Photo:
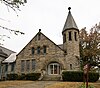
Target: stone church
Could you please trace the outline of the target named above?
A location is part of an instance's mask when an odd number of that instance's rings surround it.
[[[80,53],[79,52],[79,30],[73,17],[70,10],[72,9],[69,6],[68,11],[69,9],[68,15],[63,28],[62,32],[63,40],[63,44],[59,45],[56,44],[40,31],[42,30],[40,28],[39,31],[27,45],[18,53],[16,61],[16,67],[15,72],[18,74],[25,74],[29,73],[40,72],[42,75],[41,80],[50,80],[52,77],[52,79],[56,77],[60,77],[63,71],[66,70],[79,70],[80,65],[79,62]]]

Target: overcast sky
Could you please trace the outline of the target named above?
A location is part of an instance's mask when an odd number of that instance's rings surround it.
[[[21,11],[17,11],[17,14],[11,9],[9,7],[9,9],[4,5],[0,3],[0,25],[13,29],[22,31],[26,34],[24,35],[19,35],[17,36],[12,33],[9,32],[2,29],[0,29],[0,34],[6,34],[6,35],[11,37],[11,39],[3,38],[6,40],[4,41],[0,40],[0,42],[4,44],[3,47],[5,47],[18,53],[21,49],[25,47],[25,46],[35,35],[39,30],[40,28],[42,33],[43,33],[54,42],[57,44],[62,44],[62,30],[66,19],[68,14],[68,7],[71,7],[71,12],[79,29],[84,28],[82,27],[87,27],[87,31],[93,26],[97,23],[99,23],[100,21],[100,0],[27,0],[27,4],[24,5],[26,6],[21,6]],[[19,16],[17,16],[18,13]]]

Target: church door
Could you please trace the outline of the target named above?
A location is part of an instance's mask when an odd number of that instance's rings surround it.
[[[48,66],[48,74],[51,75],[56,75],[60,74],[60,65],[57,63],[50,63]]]

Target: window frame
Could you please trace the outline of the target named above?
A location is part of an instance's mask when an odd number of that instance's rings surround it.
[[[33,47],[32,46],[31,51],[32,55],[36,54],[35,53],[35,48]]]
[[[24,72],[25,70],[25,60],[21,60],[21,72]]]
[[[30,60],[26,60],[26,71],[30,71]]]
[[[40,54],[41,50],[40,46],[38,46],[37,49],[37,54]]]
[[[47,46],[45,44],[43,47],[43,54],[46,54],[47,52]]]
[[[77,40],[77,32],[74,32],[74,36],[76,42]]]
[[[69,37],[69,41],[73,40],[72,39],[72,31],[69,31],[68,33]]]
[[[32,70],[35,70],[36,66],[36,60],[34,59],[32,59]]]

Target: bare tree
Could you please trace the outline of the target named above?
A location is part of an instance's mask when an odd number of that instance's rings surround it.
[[[6,5],[6,6],[12,8],[15,12],[16,9],[19,10],[19,6],[21,5],[25,5],[23,4],[27,2],[27,0],[0,0],[1,2],[2,3]]]
[[[26,2],[27,4],[27,0],[0,0],[1,4],[2,4],[6,5],[8,9],[9,9],[9,8],[14,10],[16,13],[16,11],[20,11],[20,6],[25,4]],[[5,27],[1,25],[0,24],[0,28],[7,30],[14,33],[16,35],[20,34],[24,34],[25,33],[18,30],[14,30],[7,27]],[[11,38],[9,36],[1,34],[0,36],[1,38],[0,39],[2,39],[4,37]],[[0,43],[0,45],[1,45],[1,44]]]

